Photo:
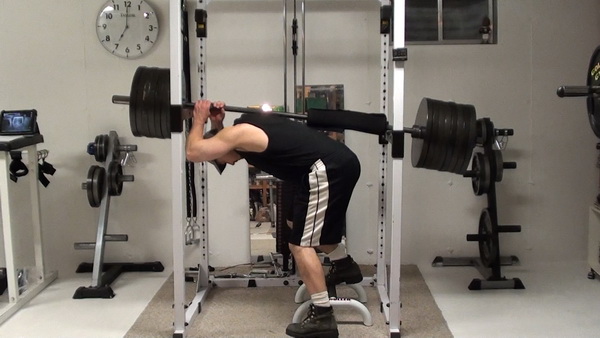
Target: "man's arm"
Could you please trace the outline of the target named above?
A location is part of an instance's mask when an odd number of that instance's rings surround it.
[[[215,142],[208,140],[204,140],[203,136],[206,122],[210,117],[211,121],[211,128],[221,130],[225,127],[223,127],[224,112],[222,108],[225,104],[222,102],[217,102],[213,103],[207,100],[199,100],[194,104],[193,120],[187,140],[186,147],[186,156],[189,161],[198,162],[212,160],[221,156],[228,151],[228,146],[222,142]],[[211,107],[213,107],[213,111],[211,115]],[[212,143],[218,143],[213,146]]]
[[[222,110],[216,114],[210,114],[211,102],[203,100],[196,103],[194,110],[194,120],[187,139],[186,148],[186,156],[189,161],[196,162],[215,160],[233,150],[238,150],[256,152],[261,152],[265,150],[268,144],[268,137],[260,128],[247,124],[242,124],[224,128],[222,123],[224,116],[222,108],[225,104],[219,101],[213,105]],[[210,115],[212,127],[222,130],[218,134],[211,138],[207,139],[203,139],[204,127]]]

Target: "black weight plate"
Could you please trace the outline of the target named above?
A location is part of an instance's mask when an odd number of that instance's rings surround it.
[[[94,155],[95,158],[97,162],[103,162],[106,160],[108,148],[109,146],[108,142],[108,138],[106,134],[100,134],[102,135],[97,135],[95,139],[95,145],[96,149]]]
[[[494,229],[489,211],[487,208],[484,208],[480,216],[479,225],[479,230],[478,232],[480,236],[485,238],[478,242],[479,245],[480,257],[482,264],[487,268],[491,267],[494,262],[498,259],[498,248],[495,243],[495,237],[498,234],[494,234]]]
[[[476,153],[473,157],[471,163],[471,172],[474,174],[471,176],[472,184],[472,188],[475,195],[479,195],[478,192],[480,191],[481,167],[480,159],[476,156],[480,153]]]
[[[591,127],[594,133],[598,137],[600,137],[600,96],[595,93],[587,96],[587,101],[588,115]],[[594,51],[590,60],[587,76],[587,86],[596,86],[600,85],[600,45]]]
[[[477,126],[478,131],[478,135],[476,139],[476,144],[483,147],[490,146],[493,144],[495,138],[494,131],[494,126],[492,121],[488,118],[483,118],[477,121],[478,127]]]
[[[425,135],[421,138],[417,138],[413,137],[411,143],[411,162],[414,167],[422,169],[429,150],[428,134],[431,130],[432,120],[433,114],[430,102],[431,99],[423,98],[419,106],[415,119],[414,127],[425,128]]]
[[[170,85],[168,78],[166,80],[164,75],[166,69],[156,68],[156,76],[157,74],[156,83],[156,92],[155,105],[154,120],[156,131],[155,137],[163,139],[164,138],[165,130],[164,122],[165,118],[164,114],[168,114],[169,109],[170,105],[170,95],[168,89]],[[166,86],[167,90],[165,90],[165,81],[166,81]],[[166,71],[168,72],[168,68]]]
[[[445,134],[447,138],[445,145],[446,152],[444,161],[440,170],[448,172],[451,172],[451,166],[456,147],[456,143],[457,141],[456,136],[457,128],[456,124],[458,112],[456,103],[451,103],[449,107],[450,111],[446,125],[447,130]]]
[[[136,121],[136,125],[140,136],[148,136],[147,121],[144,120],[146,116],[145,111],[147,103],[145,100],[147,80],[148,76],[148,68],[143,66],[143,70],[144,69],[139,78],[138,85],[139,88],[137,93],[138,95],[137,100]]]
[[[472,166],[471,170],[476,174],[472,178],[472,185],[475,195],[479,196],[488,193],[491,183],[491,172],[490,161],[489,156],[483,153],[478,152],[474,154],[472,162]]]
[[[171,125],[170,98],[170,69],[161,69],[160,74],[159,84],[160,106],[160,125],[161,127],[160,138],[165,139],[171,137]]]
[[[464,148],[462,148],[464,151],[462,160],[456,168],[456,173],[460,174],[464,174],[468,167],[476,142],[477,131],[476,114],[474,106],[470,105],[465,105],[461,104],[458,109],[462,109],[465,114],[465,118],[466,130],[465,129],[466,142]]]
[[[111,196],[117,196],[121,195],[122,191],[123,185],[121,178],[123,174],[121,164],[117,161],[113,161],[109,164],[108,171],[108,191]]]
[[[497,182],[498,182],[502,181],[503,177],[503,168],[504,170],[503,164],[504,164],[503,160],[502,151],[493,149],[492,151],[494,155],[494,165],[495,171],[492,175],[493,179]]]
[[[443,141],[443,132],[445,124],[445,120],[444,117],[446,114],[445,102],[437,100],[431,100],[433,114],[432,127],[429,140],[429,149],[425,164],[425,168],[434,170],[438,170],[440,158],[445,155]]]
[[[158,101],[157,94],[157,84],[158,74],[156,71],[157,67],[151,67],[146,70],[147,74],[147,82],[145,85],[144,99],[145,103],[145,108],[143,112],[145,116],[146,126],[148,132],[147,137],[156,137],[157,133],[156,129],[156,124],[155,120]]]
[[[151,67],[147,67],[142,77],[142,84],[143,88],[142,95],[142,109],[138,111],[137,115],[139,119],[138,127],[143,135],[147,137],[154,137],[151,129],[153,114],[155,98],[155,91],[153,87],[152,79],[155,73],[153,71]]]
[[[94,191],[97,187],[94,184],[94,168],[97,166],[91,166],[88,171],[88,173],[86,179],[86,186],[85,184],[87,194],[88,202],[91,207],[98,207],[99,205],[96,198],[95,199]]]
[[[114,134],[110,134],[112,135],[113,153],[112,160],[117,160],[120,158],[121,154],[120,143],[118,135],[117,136],[116,131]],[[108,140],[111,136],[107,136],[107,138]]]
[[[456,141],[457,143],[455,151],[453,157],[453,162],[452,172],[454,173],[461,174],[461,171],[464,166],[464,159],[466,155],[466,150],[468,141],[469,133],[468,115],[463,108],[459,103],[456,108],[458,113],[458,124],[457,137]]]
[[[444,160],[445,160],[447,143],[448,138],[447,134],[448,130],[447,125],[449,117],[451,114],[450,110],[451,110],[449,102],[436,101],[437,110],[436,117],[434,123],[438,126],[436,127],[435,144],[435,155],[432,159],[431,164],[431,169],[437,170],[441,170]]]
[[[466,135],[465,131],[466,127],[464,114],[457,104],[455,107],[456,112],[455,117],[454,129],[455,131],[453,143],[454,143],[452,155],[449,162],[448,167],[448,172],[455,172],[459,162],[464,157],[463,152],[461,148],[466,141]]]
[[[423,167],[427,169],[432,169],[432,164],[437,152],[437,137],[438,121],[437,119],[439,115],[437,101],[438,100],[430,99],[428,103],[431,114],[431,127],[428,128],[426,133],[427,137],[425,139],[428,145],[428,150],[427,155],[425,158]]]
[[[129,112],[130,126],[133,136],[142,136],[138,128],[137,121],[137,114],[142,102],[141,103],[142,93],[143,87],[140,81],[143,73],[145,72],[145,67],[138,67],[134,75],[131,86],[130,93]]]
[[[89,205],[92,207],[99,207],[101,203],[102,195],[104,187],[105,177],[105,170],[101,166],[94,165],[89,168],[86,181],[86,188]]]

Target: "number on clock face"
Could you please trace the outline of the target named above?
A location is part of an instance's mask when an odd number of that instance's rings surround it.
[[[158,19],[156,13],[149,3],[143,0],[112,0],[105,3],[97,19],[97,34],[99,40],[106,50],[117,56],[131,59],[140,57],[149,51],[155,44],[158,36],[159,28]]]

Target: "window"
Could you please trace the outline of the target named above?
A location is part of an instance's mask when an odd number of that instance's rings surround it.
[[[467,44],[496,43],[497,38],[496,29],[496,0],[406,0],[406,23],[405,36],[407,44]]]

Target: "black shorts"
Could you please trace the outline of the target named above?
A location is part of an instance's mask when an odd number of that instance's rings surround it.
[[[300,187],[297,187],[293,207],[293,229],[288,243],[306,247],[315,247],[321,245],[340,243],[345,229],[346,212],[353,190],[360,175],[360,164],[356,156],[352,153],[341,158],[335,158],[318,160],[312,165],[311,170],[304,178]]]

